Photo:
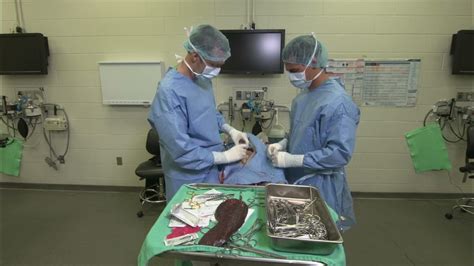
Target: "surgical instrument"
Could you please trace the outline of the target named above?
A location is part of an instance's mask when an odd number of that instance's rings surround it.
[[[234,244],[231,242],[229,242],[228,245],[230,248],[253,253],[263,256],[281,259],[287,259],[287,257],[277,254],[259,249],[247,246],[243,246]]]
[[[259,231],[260,231],[264,223],[262,219],[257,219],[251,227],[252,228],[248,229],[245,233],[236,233],[232,235],[230,239],[232,243],[238,245],[242,244],[244,246],[248,247],[252,247],[256,245],[257,243],[256,239],[252,237]]]

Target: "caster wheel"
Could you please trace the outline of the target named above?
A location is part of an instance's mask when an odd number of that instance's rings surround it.
[[[144,215],[143,211],[138,211],[136,215],[137,215],[138,218],[140,218],[144,216]]]
[[[453,217],[454,216],[450,213],[446,213],[445,216],[446,219],[451,220]]]

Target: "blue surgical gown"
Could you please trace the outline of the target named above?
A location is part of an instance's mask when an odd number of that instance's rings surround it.
[[[340,220],[337,225],[343,230],[349,229],[355,222],[352,199],[346,178],[345,167],[351,159],[355,144],[356,131],[361,113],[345,90],[339,79],[329,79],[313,91],[305,90],[293,99],[290,116],[291,125],[289,137],[288,152],[292,154],[304,154],[303,167],[291,168],[286,169],[285,174],[290,183],[313,186],[318,188],[322,196],[328,204],[332,208],[339,214]]]
[[[183,75],[176,70],[171,68],[160,82],[148,116],[149,121],[159,134],[161,153],[161,160],[165,178],[166,190],[166,196],[168,200],[172,197],[183,184],[196,183],[219,183],[217,166],[214,164],[213,151],[220,152],[224,150],[220,135],[221,128],[224,123],[224,118],[217,110],[211,80],[200,78],[193,80]]]

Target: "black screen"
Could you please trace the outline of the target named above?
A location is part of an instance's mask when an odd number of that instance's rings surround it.
[[[260,74],[283,73],[283,64],[281,60],[281,54],[284,43],[285,30],[222,30],[223,34],[228,38],[231,50],[231,57],[227,60],[222,68],[222,73],[251,74]]]
[[[467,74],[474,75],[474,30],[460,30],[453,38],[452,47],[453,59],[452,74]]]
[[[28,33],[26,34],[0,34],[0,74],[47,74],[48,56],[48,48],[47,39],[42,34],[36,33]]]

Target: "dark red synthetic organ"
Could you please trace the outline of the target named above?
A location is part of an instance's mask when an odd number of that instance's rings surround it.
[[[244,222],[248,212],[248,207],[243,201],[235,199],[228,199],[219,205],[215,213],[215,217],[217,221],[217,224],[205,234],[199,242],[200,245],[221,246],[225,244],[229,240],[230,236],[236,232],[240,228]]]

